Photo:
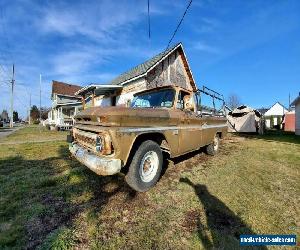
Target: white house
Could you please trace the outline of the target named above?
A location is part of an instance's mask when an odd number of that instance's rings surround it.
[[[276,102],[271,108],[266,111],[264,115],[265,119],[265,124],[266,128],[272,128],[277,125],[281,128],[281,124],[283,117],[284,114],[288,112],[288,111],[283,105],[278,102]]]
[[[52,92],[51,97],[52,103],[52,107],[48,114],[48,123],[51,129],[55,129],[57,130],[64,129],[68,129],[72,127],[73,123],[73,116],[77,113],[82,109],[82,105],[81,98],[77,96],[75,96],[75,92],[82,88],[81,86],[55,81],[52,81]]]
[[[295,133],[296,135],[300,135],[300,92],[299,95],[290,105],[295,107]]]
[[[179,43],[172,47],[124,73],[105,85],[97,84],[92,84],[83,88],[76,92],[76,95],[82,96],[83,106],[129,106],[134,94],[144,90],[167,85],[176,85],[191,90],[196,90],[196,85],[183,48],[183,44]],[[87,97],[91,97],[89,99],[87,102]]]

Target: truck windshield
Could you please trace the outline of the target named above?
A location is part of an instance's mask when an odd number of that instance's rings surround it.
[[[174,97],[176,92],[172,89],[164,89],[158,91],[145,93],[139,94],[135,96],[131,104],[131,107],[147,107],[151,108],[156,107],[165,107],[169,108],[173,106]]]

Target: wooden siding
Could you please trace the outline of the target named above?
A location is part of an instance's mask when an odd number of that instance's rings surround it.
[[[176,50],[169,56],[155,67],[154,69],[150,71],[146,77],[146,84],[147,84],[146,88],[149,89],[169,85],[174,85],[182,87],[190,90],[194,90],[193,89],[190,83],[190,79],[187,72],[185,64],[183,60],[183,56]]]

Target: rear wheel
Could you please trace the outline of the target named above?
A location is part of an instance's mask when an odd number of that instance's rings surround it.
[[[162,168],[163,158],[162,151],[158,144],[153,141],[147,140],[142,143],[138,148],[134,155],[130,165],[129,170],[126,176],[126,181],[130,187],[139,192],[143,192],[148,190],[156,184],[160,176]]]
[[[216,134],[212,143],[207,146],[206,147],[206,153],[210,155],[214,155],[217,154],[217,153],[219,149],[220,139],[219,141],[219,136]]]

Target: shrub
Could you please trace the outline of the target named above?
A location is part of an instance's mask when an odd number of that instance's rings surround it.
[[[274,117],[272,115],[270,118],[270,128],[273,128],[274,126]]]

